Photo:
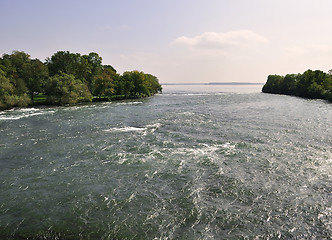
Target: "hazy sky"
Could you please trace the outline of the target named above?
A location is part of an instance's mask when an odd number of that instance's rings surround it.
[[[308,69],[332,70],[332,0],[89,0],[0,0],[0,54],[10,53],[14,50],[24,51],[33,57],[42,60],[60,50],[83,53],[98,52],[103,59],[103,64],[110,64],[121,73],[127,70],[140,70],[157,76],[161,83],[182,82],[265,82],[268,74],[301,73]]]

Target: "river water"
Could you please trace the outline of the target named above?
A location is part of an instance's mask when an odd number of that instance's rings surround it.
[[[144,99],[63,107],[19,109],[0,112],[0,239],[238,239],[330,239],[332,232],[332,105],[324,101],[260,93],[261,86],[164,86],[164,93]]]

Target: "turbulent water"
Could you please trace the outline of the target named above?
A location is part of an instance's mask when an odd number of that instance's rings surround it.
[[[232,91],[224,86],[164,86],[164,93],[145,99],[64,107],[20,109],[0,112],[0,239],[233,239],[331,239],[332,229],[332,105],[324,101],[259,93],[259,89],[238,88]]]

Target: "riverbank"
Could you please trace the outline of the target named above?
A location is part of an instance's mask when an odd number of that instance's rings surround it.
[[[162,88],[157,77],[137,70],[131,71],[127,71],[120,75],[111,65],[106,65],[102,64],[102,59],[98,54],[93,52],[86,55],[82,55],[78,53],[71,53],[68,51],[59,51],[49,58],[44,63],[37,59],[31,59],[29,55],[24,52],[17,51],[13,51],[12,54],[4,54],[0,61],[0,109],[9,109],[13,107],[26,107],[37,104],[58,105],[69,105],[81,102],[90,102],[94,100],[104,100],[131,99],[135,98],[148,97],[162,91]],[[42,93],[36,95],[37,92]]]
[[[308,70],[302,74],[287,74],[286,76],[274,75],[269,75],[266,84],[262,87],[262,92],[267,93],[289,95],[296,96],[304,98],[313,99],[323,99],[332,102],[332,79],[331,72],[325,73],[319,70],[311,71],[313,70]]]
[[[10,111],[16,109],[28,109],[41,108],[48,107],[73,106],[77,106],[95,103],[100,102],[106,102],[104,103],[111,102],[119,102],[127,100],[136,100],[140,99],[149,98],[150,97],[128,97],[121,95],[117,95],[110,97],[112,98],[100,97],[95,97],[90,101],[83,101],[71,104],[60,105],[56,105],[48,103],[46,99],[47,99],[45,95],[41,94],[39,94],[35,96],[34,100],[34,104],[31,104],[27,106],[17,106],[9,108],[0,108],[0,111]]]

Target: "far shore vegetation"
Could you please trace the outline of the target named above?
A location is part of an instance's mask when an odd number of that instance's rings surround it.
[[[24,107],[38,105],[62,105],[73,104],[81,102],[103,101],[149,97],[163,90],[156,76],[139,71],[131,71],[125,72],[121,75],[110,65],[103,65],[101,56],[94,52],[84,55],[67,51],[59,51],[54,54],[44,62],[37,59],[31,59],[29,54],[22,51],[14,51],[10,54],[4,54],[0,60],[0,109],[9,109],[15,107]]]
[[[262,92],[267,93],[280,94],[291,95],[311,99],[324,99],[332,102],[332,69],[327,73],[320,70],[313,71],[309,69],[302,74],[287,74],[286,76],[274,75],[269,75],[266,84],[262,87]]]

